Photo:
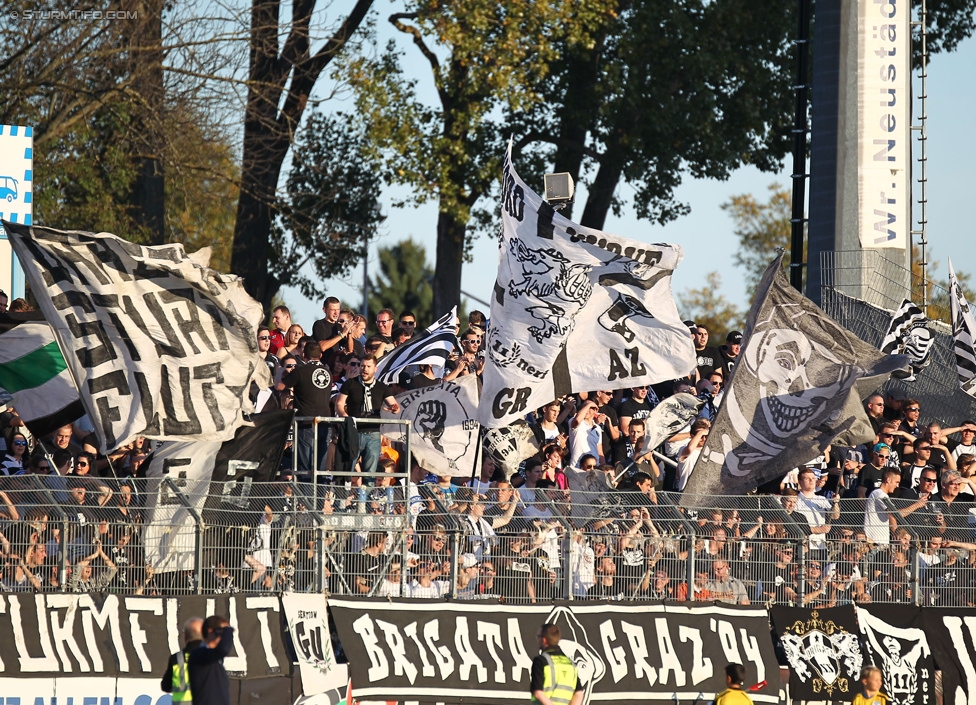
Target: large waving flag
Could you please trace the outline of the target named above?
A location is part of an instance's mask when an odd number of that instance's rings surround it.
[[[0,315],[0,388],[12,397],[12,403],[21,418],[35,436],[43,436],[79,418],[85,413],[77,390],[51,328],[38,312]]]
[[[478,420],[486,427],[501,428],[565,393],[598,389],[612,389],[651,384],[683,377],[697,366],[692,340],[676,309],[671,290],[671,274],[684,255],[676,245],[642,243],[580,226],[561,215],[518,177],[511,162],[511,143],[505,158],[502,195],[503,236],[500,246],[499,267],[492,299],[483,392]]]
[[[400,372],[407,367],[413,365],[422,365],[443,366],[458,342],[455,332],[456,306],[450,312],[444,315],[420,334],[415,336],[386,355],[378,362],[375,377],[382,382],[389,385],[396,383]]]
[[[31,227],[2,222],[46,320],[50,325],[105,453],[140,436],[157,440],[222,441],[231,439],[251,407],[248,399],[249,383],[255,375],[267,383],[267,368],[257,356],[256,329],[264,315],[261,306],[244,291],[242,279],[208,269],[209,250],[188,255],[180,244],[149,247],[135,245],[110,234]]]
[[[870,441],[875,434],[860,400],[893,374],[907,376],[911,360],[905,355],[886,355],[854,336],[790,286],[783,272],[781,254],[768,267],[760,283],[744,334],[744,344],[727,392],[685,490],[682,502],[691,505],[702,495],[740,494],[814,459],[842,433],[846,446]]]
[[[954,342],[954,351],[960,388],[971,396],[976,396],[976,350],[974,350],[974,337],[976,337],[976,320],[957,279],[950,259],[948,263],[949,273],[949,293]]]

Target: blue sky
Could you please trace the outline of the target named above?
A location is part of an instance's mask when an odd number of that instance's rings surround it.
[[[935,56],[929,67],[928,96],[929,177],[928,238],[937,264],[936,277],[946,277],[946,258],[951,255],[955,269],[976,274],[976,249],[973,207],[976,202],[974,170],[976,163],[976,82],[973,70],[976,65],[976,38],[969,38],[954,53]],[[736,244],[731,220],[720,206],[735,194],[751,193],[765,200],[768,186],[775,182],[788,184],[791,171],[789,156],[780,174],[765,174],[753,168],[741,168],[727,181],[687,179],[677,191],[678,199],[691,205],[691,214],[662,227],[637,219],[629,205],[631,192],[627,185],[618,186],[618,193],[628,204],[620,217],[609,215],[605,230],[644,242],[667,242],[683,246],[685,257],[673,276],[674,293],[701,286],[707,273],[716,270],[722,277],[721,293],[742,309],[748,308],[741,270],[731,263]],[[390,207],[395,192],[389,189],[381,199],[387,219],[382,228],[378,244],[386,247],[410,236],[425,245],[432,265],[435,250],[436,206],[432,204],[417,208],[397,209]],[[495,277],[497,252],[494,240],[479,238],[474,247],[474,262],[464,265],[461,289],[487,301]],[[321,302],[307,300],[297,290],[284,289],[284,298],[293,311],[293,319],[309,330],[313,321],[321,316]],[[328,293],[351,303],[361,301],[362,266],[344,280],[333,279],[324,284]],[[415,48],[407,46],[408,67],[421,78],[420,93],[430,92],[429,70],[418,59]],[[371,275],[379,267],[375,246],[370,254]],[[580,191],[577,202],[585,202],[585,192]],[[480,308],[473,301],[469,307]]]

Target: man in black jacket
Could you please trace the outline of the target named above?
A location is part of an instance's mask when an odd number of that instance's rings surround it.
[[[188,673],[188,664],[190,656],[194,650],[202,644],[202,630],[203,620],[198,617],[193,617],[184,624],[184,648],[170,656],[166,670],[161,679],[161,688],[163,692],[172,693],[173,703],[187,703],[192,701],[192,693]]]
[[[234,638],[234,629],[228,625],[227,619],[213,614],[203,622],[203,643],[191,653],[189,661],[190,683],[195,705],[230,705],[230,695],[229,680],[222,660],[228,656],[233,646]]]

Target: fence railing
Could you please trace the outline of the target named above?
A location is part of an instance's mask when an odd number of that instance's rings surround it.
[[[170,481],[25,475],[0,479],[0,589],[18,591],[111,591],[129,594],[170,595],[201,593],[308,591],[333,594],[468,599],[497,598],[511,603],[550,600],[702,600],[823,606],[869,602],[976,605],[976,504],[954,501],[866,503],[864,499],[827,500],[763,495],[712,498],[681,509],[678,495],[617,491],[593,492],[509,487],[506,483],[479,491],[450,485],[399,483],[391,476],[364,487],[290,482],[250,483],[245,494],[215,487],[204,497],[191,497]]]

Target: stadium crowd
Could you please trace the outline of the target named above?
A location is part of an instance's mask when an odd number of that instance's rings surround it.
[[[920,403],[894,387],[863,400],[877,436],[862,447],[830,447],[823,455],[742,497],[716,497],[695,507],[680,507],[681,493],[705,442],[742,344],[742,334],[731,330],[716,347],[706,326],[688,322],[699,365],[688,378],[632,389],[598,390],[562,397],[525,416],[536,443],[514,468],[486,454],[473,478],[451,478],[413,461],[373,427],[358,428],[358,452],[345,455],[340,424],[314,432],[306,423],[289,442],[278,481],[252,486],[243,502],[212,486],[204,537],[204,566],[182,564],[157,572],[150,557],[164,533],[148,524],[148,499],[155,491],[144,470],[153,443],[141,440],[102,456],[85,417],[42,438],[33,436],[11,407],[0,416],[5,454],[0,471],[0,591],[75,590],[157,594],[328,589],[331,593],[530,602],[560,598],[590,599],[709,600],[829,606],[873,601],[949,605],[976,605],[976,502],[976,423],[968,419],[951,428],[927,420]],[[413,312],[378,311],[373,335],[366,336],[367,321],[329,297],[309,336],[281,305],[258,333],[258,348],[274,379],[273,393],[254,396],[262,409],[295,408],[299,417],[378,418],[382,408],[397,410],[396,393],[483,372],[486,316],[475,310],[457,330],[458,344],[443,368],[408,367],[392,386],[375,379],[377,361],[414,337],[419,322]],[[645,447],[647,420],[660,400],[679,391],[694,394],[703,402],[700,416],[656,448]],[[366,529],[346,528],[335,518],[373,516]],[[337,473],[343,467],[361,471],[349,479]]]

